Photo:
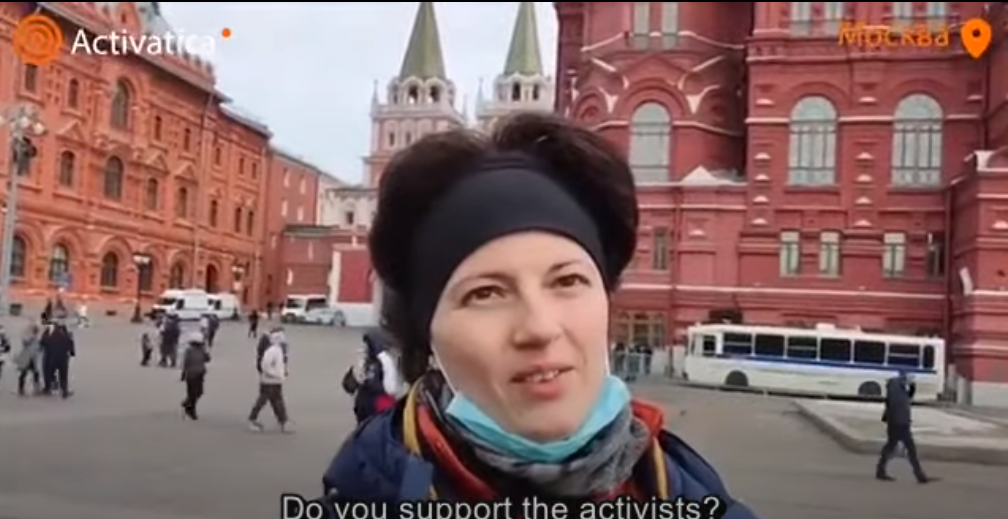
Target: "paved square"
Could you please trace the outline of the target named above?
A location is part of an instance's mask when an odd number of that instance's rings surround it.
[[[279,517],[279,494],[285,491],[316,495],[324,467],[354,423],[348,398],[341,393],[339,379],[353,357],[360,333],[324,327],[287,327],[291,345],[291,379],[286,388],[289,408],[297,426],[297,435],[247,433],[245,418],[256,392],[253,343],[239,324],[225,324],[215,348],[199,422],[182,421],[179,405],[184,389],[175,370],[138,367],[138,326],[101,320],[94,328],[78,331],[78,354],[71,371],[75,396],[69,400],[33,398],[22,399],[13,394],[14,374],[8,365],[0,382],[0,519],[266,519]],[[903,519],[990,518],[1002,516],[1006,480],[1003,467],[926,463],[924,468],[943,480],[925,488],[914,483],[904,460],[893,460],[892,472],[900,481],[883,484],[872,479],[874,458],[848,454],[796,416],[787,400],[691,390],[660,384],[637,385],[638,394],[667,406],[669,425],[713,461],[738,497],[748,503],[765,519]],[[263,422],[273,425],[267,408]]]

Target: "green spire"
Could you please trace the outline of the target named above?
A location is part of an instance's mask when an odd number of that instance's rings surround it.
[[[506,76],[515,74],[526,75],[542,75],[541,53],[539,43],[537,21],[535,9],[535,2],[520,2],[520,5],[513,32],[504,72]]]
[[[411,35],[400,73],[400,79],[411,77],[426,79],[434,78],[447,79],[445,69],[438,27],[434,10],[433,2],[421,2],[415,19]]]

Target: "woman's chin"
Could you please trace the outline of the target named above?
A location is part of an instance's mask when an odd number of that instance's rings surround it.
[[[573,435],[580,426],[580,420],[576,420],[569,418],[559,417],[554,413],[550,416],[527,416],[519,426],[519,434],[529,440],[539,443],[546,443],[563,440]]]

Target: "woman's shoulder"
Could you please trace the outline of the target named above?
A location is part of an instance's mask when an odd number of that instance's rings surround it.
[[[326,493],[335,493],[347,499],[366,501],[412,501],[425,499],[433,476],[433,466],[407,449],[402,439],[402,401],[396,408],[376,415],[357,427],[346,439],[332,460],[323,478],[323,488]]]
[[[689,502],[699,502],[708,507],[716,506],[724,512],[720,519],[757,519],[757,515],[731,495],[720,474],[703,456],[680,437],[667,430],[661,432],[658,439],[665,456],[666,465],[665,469],[674,488],[676,495]],[[715,502],[711,499],[716,498],[719,502]]]

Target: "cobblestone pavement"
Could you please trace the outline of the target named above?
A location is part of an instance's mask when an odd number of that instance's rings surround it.
[[[339,378],[357,347],[357,332],[326,328],[287,328],[292,344],[288,404],[299,429],[296,435],[254,434],[245,430],[245,417],[256,391],[252,343],[239,325],[226,325],[215,349],[199,423],[183,422],[178,408],[183,389],[175,370],[138,367],[137,327],[103,319],[95,328],[78,331],[79,354],[71,370],[76,394],[72,399],[21,399],[12,393],[14,381],[9,368],[0,382],[0,519],[262,519],[278,517],[280,492],[318,493],[322,471],[353,422],[348,399],[340,393]],[[900,481],[883,484],[872,479],[874,459],[847,453],[792,413],[788,400],[692,390],[651,383],[638,386],[637,393],[668,407],[668,424],[713,461],[738,497],[748,503],[765,519],[850,519],[933,519],[963,516],[993,518],[1003,514],[1003,506],[994,507],[1006,491],[1004,468],[928,463],[926,469],[943,480],[925,488],[914,484],[904,461],[894,460],[892,472]]]

